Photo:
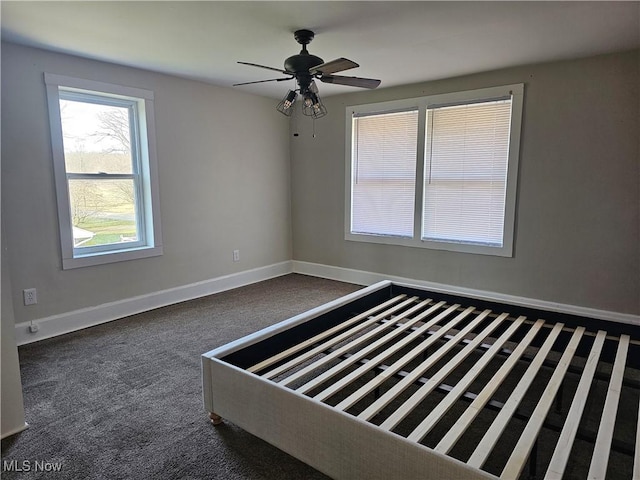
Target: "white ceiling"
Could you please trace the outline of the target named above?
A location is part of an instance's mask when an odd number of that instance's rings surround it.
[[[348,58],[362,65],[343,74],[382,79],[381,88],[455,76],[523,64],[588,56],[640,47],[640,2],[582,1],[491,2],[383,1],[306,1],[256,2],[122,1],[100,2],[93,1],[39,2],[2,0],[1,5],[2,40],[191,78],[227,87],[235,83],[280,77],[277,72],[236,64],[238,60],[281,68],[285,58],[299,52],[300,47],[293,38],[293,31],[302,28],[312,29],[317,34],[308,50],[327,61],[340,57]],[[234,88],[264,96],[281,97],[292,84],[273,82]],[[353,87],[322,84],[320,88],[322,96],[358,90]]]

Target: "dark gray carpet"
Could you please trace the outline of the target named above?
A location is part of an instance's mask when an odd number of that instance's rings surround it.
[[[200,355],[216,347],[356,290],[359,286],[299,275],[289,275],[245,287],[141,314],[19,348],[26,414],[29,429],[2,442],[2,462],[29,461],[30,472],[2,472],[3,479],[51,478],[65,479],[327,479],[324,475],[228,422],[217,428],[211,425],[202,406],[201,391]],[[35,461],[60,462],[61,472],[35,472]]]

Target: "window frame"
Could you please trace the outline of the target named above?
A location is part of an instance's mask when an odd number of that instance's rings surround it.
[[[161,231],[154,115],[154,93],[148,90],[54,74],[44,73],[44,79],[46,88],[50,127],[54,175],[57,205],[62,265],[63,270],[163,255]],[[66,171],[60,103],[60,98],[104,105],[127,106],[129,113],[132,148],[132,174],[70,173]],[[133,179],[136,198],[136,216],[138,241],[99,246],[76,248],[74,244],[68,179],[116,179],[125,177]]]
[[[406,99],[346,107],[345,176],[345,240],[432,249],[466,253],[509,257],[513,257],[514,243],[517,188],[524,91],[524,84],[520,83]],[[422,239],[424,180],[426,160],[426,144],[427,112],[429,108],[476,103],[504,98],[511,95],[512,105],[506,183],[503,240],[502,246],[494,246],[471,243],[461,243],[449,241],[438,241]],[[354,116],[389,113],[395,111],[407,110],[412,108],[418,109],[418,139],[416,151],[416,164],[413,237],[409,238],[351,232],[352,217],[353,123]]]

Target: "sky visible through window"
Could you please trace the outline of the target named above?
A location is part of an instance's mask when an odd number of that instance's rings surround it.
[[[65,151],[111,151],[115,149],[122,149],[122,143],[117,140],[98,134],[108,129],[103,119],[107,114],[115,115],[123,119],[121,127],[128,137],[128,119],[126,119],[127,109],[123,108],[61,99],[60,103],[61,121],[62,119]]]

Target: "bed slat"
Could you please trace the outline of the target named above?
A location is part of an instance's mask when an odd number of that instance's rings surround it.
[[[489,334],[499,326],[507,315],[506,314],[497,318],[470,342],[448,362],[441,368],[425,383],[413,394],[391,415],[380,425],[381,428],[391,430],[399,423],[427,396],[456,368],[460,365],[465,358],[475,350]],[[456,343],[458,343],[467,336],[466,331]],[[409,378],[409,375],[402,380],[402,383]],[[486,310],[483,313],[487,315],[491,312]],[[417,368],[418,371],[423,371],[423,368]],[[413,381],[418,380],[415,377]]]
[[[400,314],[391,321],[383,324],[371,331],[350,341],[339,348],[309,364],[305,367],[279,382],[284,385],[289,385],[316,369],[341,357],[357,346],[380,334],[382,331],[392,329],[392,330],[371,344],[362,349],[355,352],[350,356],[328,370],[319,376],[314,378],[314,381],[318,381],[321,377],[326,380],[332,377],[344,369],[363,358],[368,352],[390,341],[394,338],[410,328],[421,319],[424,315],[435,310],[443,304],[443,301],[418,315],[414,318],[403,323],[398,323],[405,319],[427,306],[427,302],[423,302]],[[302,387],[297,388],[301,392]]]
[[[490,310],[485,310],[464,328],[451,338],[421,363],[412,371],[407,373],[408,374],[393,387],[397,387],[402,383],[399,393],[422,377],[427,370],[436,363],[449,351],[457,345],[478,325],[489,315]],[[336,409],[345,410],[352,406],[388,379],[390,375],[386,374],[377,376],[341,402],[335,407]],[[394,364],[390,368],[396,372],[403,368],[411,359],[407,357],[405,362],[401,365]],[[422,352],[417,352],[416,356],[420,354]]]
[[[472,455],[466,463],[471,466],[479,469],[482,467],[515,411],[538,372],[564,325],[558,322],[551,331],[547,338],[504,405],[496,417]]]
[[[630,337],[626,335],[622,335],[619,341],[615,360],[611,376],[611,380],[608,388],[592,458],[588,475],[588,479],[605,479],[610,449],[613,436],[617,409],[620,396]]]
[[[362,331],[365,328],[381,321],[385,318],[406,307],[415,301],[417,297],[413,297],[380,314],[373,317],[359,325],[340,335],[327,341],[313,349],[294,358],[277,368],[263,375],[266,378],[273,378],[278,374],[282,373],[327,350],[331,347]],[[286,384],[291,383],[312,370],[326,363],[339,356],[375,335],[379,332],[392,326],[398,321],[403,319],[412,313],[422,308],[427,303],[423,302],[415,305],[405,312],[399,313],[394,322],[380,324],[373,332],[369,332],[350,341],[348,345],[343,346],[317,360],[312,364],[282,380],[278,383]]]
[[[530,418],[501,474],[502,479],[509,479],[518,478],[522,471],[540,430],[564,378],[565,374],[581,340],[585,330],[585,327],[578,327],[574,332],[557,365],[556,368]]]
[[[564,425],[546,473],[545,478],[551,480],[561,480],[576,436],[581,418],[587,401],[588,395],[606,336],[606,332],[601,330],[597,334],[586,362],[571,405],[568,412]]]
[[[418,441],[422,440],[449,410],[462,395],[467,391],[470,386],[482,371],[502,348],[503,344],[509,339],[522,324],[526,317],[520,315],[482,356],[455,386],[430,413],[414,430]],[[508,316],[505,312],[503,315]]]
[[[435,319],[430,324],[426,324],[403,339],[392,347],[380,353],[363,365],[343,378],[339,381],[315,395],[314,398],[321,401],[328,398],[355,380],[361,377],[365,373],[375,368],[383,361],[406,346],[427,331],[434,324],[440,321]],[[396,362],[390,366],[383,372],[375,377],[374,381],[382,381],[398,371],[413,358],[418,355],[437,340],[443,336],[452,328],[472,312],[474,308],[470,307],[446,324],[437,332],[429,337]],[[457,307],[451,311],[454,311],[460,306],[455,305],[443,313],[447,313],[453,307]]]
[[[544,325],[544,321],[540,319],[535,322],[524,337],[490,380],[437,445],[434,450],[444,454],[449,452],[471,424],[475,418],[489,401],[493,395],[516,364],[533,339]]]
[[[361,360],[374,351],[397,336],[413,327],[417,323],[421,322],[426,318],[442,307],[446,303],[440,302],[418,316],[398,327],[390,334],[382,338],[334,366],[325,372],[296,389],[301,393],[305,393],[320,385],[333,376],[337,374],[346,368]],[[435,324],[441,316],[453,311],[451,306],[447,310],[418,328],[409,335],[412,339],[419,335],[416,332],[422,332],[427,330]],[[405,337],[401,342],[407,341]]]
[[[358,315],[327,330],[320,333],[309,339],[295,345],[286,350],[264,360],[248,368],[247,371],[254,373],[270,366],[286,358],[291,355],[312,345],[334,334],[375,314],[380,311],[397,303],[406,297],[406,294],[401,294]],[[382,318],[391,314],[384,311]],[[354,330],[359,332],[360,326],[356,326]],[[391,309],[391,313],[396,310]]]

